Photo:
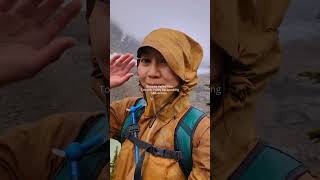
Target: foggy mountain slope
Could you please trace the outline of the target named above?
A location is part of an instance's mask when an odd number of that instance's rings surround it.
[[[115,52],[120,53],[124,53],[128,52],[132,53],[136,55],[136,52],[140,44],[138,40],[124,32],[117,23],[111,20],[110,25],[110,53],[114,53]]]

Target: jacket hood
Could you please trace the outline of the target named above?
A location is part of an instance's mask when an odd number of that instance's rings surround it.
[[[192,88],[196,85],[198,80],[197,75],[197,71],[203,57],[203,52],[202,48],[199,43],[184,33],[176,30],[165,28],[161,28],[151,32],[151,33],[146,36],[138,50],[138,57],[140,57],[141,51],[144,47],[151,47],[155,49],[160,52],[165,59],[168,64],[175,74],[184,82],[180,89],[183,94],[189,94]]]
[[[198,79],[197,74],[197,70],[201,62],[203,55],[202,47],[193,39],[184,33],[176,30],[165,28],[161,28],[151,32],[151,33],[146,36],[137,52],[138,57],[141,57],[142,49],[146,47],[150,47],[156,49],[164,58],[171,69],[183,82],[180,84],[178,93],[172,92],[165,94],[151,95],[150,92],[142,92],[143,95],[147,102],[144,115],[147,117],[153,117],[163,122],[167,122],[174,118],[177,114],[181,114],[184,110],[190,106],[189,97],[190,91],[197,83]]]

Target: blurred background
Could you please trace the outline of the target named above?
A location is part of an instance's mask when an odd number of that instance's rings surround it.
[[[291,0],[288,12],[279,31],[282,48],[284,53],[280,71],[270,82],[267,89],[263,95],[259,100],[257,106],[257,126],[259,135],[268,142],[286,152],[301,161],[315,173],[320,176],[320,143],[316,144],[312,143],[306,133],[315,129],[320,128],[320,37],[320,0],[314,0],[303,1],[299,0]]]
[[[78,42],[75,47],[65,52],[65,53],[60,59],[49,66],[32,79],[19,82],[0,88],[0,135],[8,128],[18,125],[35,121],[47,116],[51,114],[67,112],[77,112],[84,111],[88,112],[93,111],[104,111],[104,106],[91,90],[90,83],[90,75],[92,70],[90,56],[90,48],[87,44],[88,40],[88,35],[85,17],[85,9],[83,9],[79,16],[72,21],[62,33],[64,35],[69,35],[75,37]]]
[[[303,1],[299,0],[292,0],[290,7],[279,32],[284,54],[282,65],[280,71],[270,83],[264,95],[259,99],[257,111],[257,126],[259,135],[264,139],[287,152],[303,162],[318,175],[320,175],[320,144],[314,144],[308,139],[306,132],[320,127],[320,86],[319,82],[320,64],[320,1],[316,0]],[[90,75],[91,71],[90,52],[87,42],[88,34],[85,19],[85,13],[84,8],[81,13],[67,28],[63,33],[77,38],[78,42],[77,46],[68,51],[56,62],[38,74],[35,78],[9,85],[0,89],[0,135],[7,129],[20,124],[33,122],[51,114],[74,111],[104,111],[103,105],[90,89]],[[158,23],[150,21],[146,22],[136,16],[144,11],[149,13],[142,19],[154,19],[154,12],[147,9],[140,10],[131,3],[126,5],[122,0],[111,0],[111,52],[135,52],[143,36],[150,32]],[[209,27],[209,5],[201,5],[209,2],[209,0],[196,2],[189,0],[178,3],[175,10],[169,9],[168,0],[152,2],[153,7],[161,8],[160,2],[166,7],[156,11],[168,18],[162,22],[167,26],[171,24],[180,27],[196,39],[204,46],[205,52],[209,52],[205,41],[209,39],[209,34],[205,35],[209,29],[200,27],[206,23]],[[200,104],[195,104],[208,112],[209,88],[205,85],[209,83],[209,76],[201,74],[199,85],[194,91],[198,96]],[[194,24],[190,29],[183,26],[178,26],[177,22],[187,23],[183,20],[174,19],[171,23],[169,14],[173,13],[178,17],[188,17],[188,14],[198,16],[195,11],[199,11],[205,18],[192,18]],[[136,95],[118,88],[119,93],[111,98],[118,99],[124,96]],[[126,16],[134,18],[131,23],[122,22],[121,16],[115,14],[120,12],[125,12]],[[136,88],[137,79],[133,79],[123,86],[132,89]],[[209,64],[210,54],[207,54],[201,67],[206,68]],[[197,29],[202,30],[205,38],[198,37]],[[192,96],[194,103],[197,96]],[[139,26],[143,30],[136,30]],[[146,5],[150,4],[149,0]]]

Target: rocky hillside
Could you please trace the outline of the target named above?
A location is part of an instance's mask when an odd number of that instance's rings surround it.
[[[139,46],[139,41],[135,39],[135,38],[131,36],[126,34],[120,27],[117,23],[111,20],[110,27],[110,52],[112,53],[116,52],[119,53],[123,53],[130,52],[135,54]]]

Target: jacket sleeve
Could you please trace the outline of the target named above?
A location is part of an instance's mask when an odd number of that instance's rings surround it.
[[[124,99],[112,102],[110,106],[110,124],[109,122],[110,128],[110,138],[117,139],[115,140],[120,140],[120,132],[125,119],[128,115],[129,113],[126,109],[132,106],[133,106],[138,98],[134,97],[129,97]]]
[[[190,180],[195,180],[210,179],[210,119],[206,117],[206,118],[201,121],[198,126],[195,132],[193,139],[193,148],[192,152],[193,166],[192,170],[188,178]]]
[[[52,148],[57,148],[61,149],[74,140],[77,136],[84,124],[95,117],[85,113],[65,113],[67,114],[53,115],[34,123],[13,128],[8,130],[5,134],[0,137],[0,179],[3,180],[37,179],[50,179],[56,171],[62,159],[52,153]]]
[[[285,15],[287,8],[289,5],[289,0],[284,0],[258,1],[254,4],[252,0],[247,0],[247,5],[245,8],[243,2],[240,8],[238,25],[239,29],[239,34],[238,57],[233,58],[229,68],[230,68],[229,79],[230,92],[234,98],[234,105],[241,106],[246,103],[249,103],[256,100],[256,94],[261,92],[265,86],[268,79],[279,70],[281,57],[282,54],[279,41],[278,33],[278,29]]]
[[[303,174],[300,178],[299,176],[298,180],[320,180],[320,177],[312,176],[311,174],[307,173],[305,174]]]

